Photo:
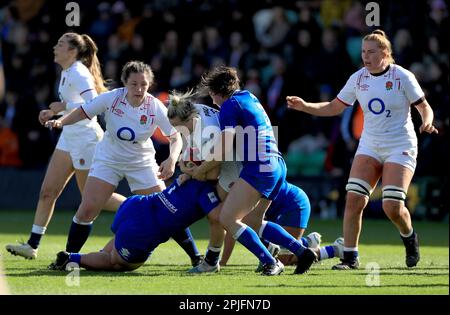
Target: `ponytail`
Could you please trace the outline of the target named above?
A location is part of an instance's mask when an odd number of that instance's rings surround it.
[[[83,64],[88,68],[94,79],[95,88],[99,94],[106,91],[105,82],[102,75],[100,63],[97,56],[98,48],[94,41],[86,34],[82,34],[81,36],[84,42],[84,51],[80,54],[80,59]]]
[[[85,34],[80,35],[76,33],[67,33],[63,35],[67,38],[69,45],[77,50],[77,55],[76,59],[81,61],[88,69],[92,76],[96,90],[99,94],[108,90],[105,86],[105,82],[102,75],[101,70],[100,63],[97,56],[98,48],[94,41],[91,38],[91,37]]]
[[[183,122],[187,121],[191,118],[193,114],[199,114],[192,100],[195,94],[193,90],[189,90],[183,94],[175,91],[172,91],[169,96],[168,112],[167,115],[169,119],[177,118]]]

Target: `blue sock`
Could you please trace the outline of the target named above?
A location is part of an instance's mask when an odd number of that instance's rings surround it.
[[[81,254],[77,253],[69,253],[69,262],[73,262],[78,264],[79,266],[81,263]]]
[[[174,235],[172,235],[172,237],[183,249],[189,256],[191,259],[195,259],[198,256],[200,256],[200,254],[194,240],[190,230],[189,228],[184,229],[186,230],[182,230],[178,232]]]
[[[92,229],[92,224],[86,224],[86,225],[73,222],[72,223],[69,232],[68,238],[66,246],[66,251],[72,253],[78,253],[81,249],[85,243]]]
[[[327,245],[329,246],[322,247],[319,249],[320,253],[320,260],[322,260],[334,258],[336,253],[335,254],[334,247],[331,245]]]
[[[257,234],[254,230],[247,226],[241,234],[237,239],[238,241],[250,251],[264,264],[274,264],[276,261],[264,245],[260,240]]]
[[[266,221],[265,227],[262,234],[263,238],[273,243],[281,246],[287,249],[298,256],[300,256],[306,248],[303,244],[297,240],[278,224],[272,222]]]
[[[270,244],[270,242],[262,238],[260,238],[261,241],[266,248],[268,248]]]
[[[300,240],[303,246],[305,247],[309,247],[309,245],[307,239],[304,237],[303,236]]]
[[[30,237],[27,243],[34,249],[37,249],[39,245],[42,235],[43,234],[33,233],[33,231],[30,235]]]

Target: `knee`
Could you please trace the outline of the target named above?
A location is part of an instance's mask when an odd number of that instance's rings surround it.
[[[237,221],[228,214],[223,211],[220,214],[219,218],[219,222],[225,229],[229,230],[229,228]]]
[[[398,220],[402,217],[403,203],[398,201],[388,200],[383,200],[383,209],[386,214],[391,220],[396,221]]]
[[[211,226],[221,225],[220,218],[220,212],[215,212],[213,211],[209,213],[208,217],[208,221]]]
[[[360,214],[363,210],[367,203],[373,190],[372,186],[367,182],[363,180],[356,178],[349,178],[348,182],[346,186],[347,196],[346,207],[345,212],[353,214]]]
[[[368,197],[362,195],[350,193],[347,193],[347,199],[346,203],[345,212],[349,213],[350,214],[359,215],[363,210],[368,200]]]
[[[76,216],[78,220],[85,222],[89,222],[94,220],[98,215],[101,210],[94,204],[89,202],[85,202],[83,201],[77,211]]]

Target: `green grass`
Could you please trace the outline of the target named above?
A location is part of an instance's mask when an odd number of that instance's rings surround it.
[[[448,223],[416,222],[415,227],[420,234],[422,259],[416,268],[409,269],[404,266],[404,249],[395,229],[388,220],[367,220],[364,223],[360,249],[362,269],[343,272],[329,270],[337,259],[330,260],[314,265],[307,275],[293,275],[294,267],[286,267],[285,273],[277,277],[263,277],[253,272],[257,264],[257,259],[238,243],[228,265],[216,274],[193,276],[188,275],[184,272],[190,267],[188,258],[175,242],[170,241],[157,248],[147,263],[142,267],[132,272],[123,273],[80,271],[79,286],[66,285],[67,273],[47,270],[46,266],[54,259],[56,252],[65,248],[66,234],[73,214],[68,211],[61,211],[56,213],[42,242],[37,260],[29,261],[19,257],[9,255],[4,248],[6,244],[22,239],[27,240],[34,213],[30,211],[0,211],[0,252],[11,294],[154,294],[160,295],[181,294],[203,295],[208,294],[277,295],[324,294],[329,295],[352,294],[415,294],[449,294],[449,272]],[[84,247],[83,252],[99,250],[112,236],[109,227],[113,218],[112,213],[102,213],[96,222],[90,238]],[[323,243],[331,243],[341,232],[342,221],[319,221],[313,219],[310,224],[309,231],[317,231],[323,234]],[[207,245],[207,226],[205,221],[201,221],[193,226],[192,231],[196,238],[199,249],[203,252]],[[365,268],[368,262],[376,262],[380,267],[380,286],[367,286],[366,279],[373,279]]]

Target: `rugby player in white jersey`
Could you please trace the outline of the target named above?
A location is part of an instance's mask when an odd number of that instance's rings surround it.
[[[94,116],[91,120],[85,118],[73,125],[64,127],[48,166],[41,188],[30,237],[27,243],[19,244],[10,244],[5,247],[10,253],[30,259],[36,258],[40,241],[45,232],[53,214],[56,201],[71,177],[75,174],[78,187],[82,193],[91,165],[96,145],[103,136],[103,131]],[[93,99],[100,93],[107,91],[104,84],[97,55],[98,50],[94,41],[86,34],[81,35],[76,33],[65,33],[58,41],[54,48],[54,61],[62,67],[61,77],[58,89],[60,100],[50,104],[49,108],[40,112],[39,119],[42,124],[60,112],[68,112]],[[107,210],[116,211],[125,198],[118,194],[114,194],[101,205]]]
[[[153,82],[154,76],[150,66],[138,61],[130,61],[122,69],[121,79],[125,87],[116,89],[102,94],[68,114],[57,120],[50,120],[46,122],[46,127],[57,128],[75,123],[86,118],[90,119],[101,113],[105,113],[106,131],[102,140],[98,143],[95,151],[93,164],[90,170],[83,194],[81,203],[73,220],[66,247],[66,251],[75,253],[79,252],[89,235],[93,222],[100,212],[103,205],[115,190],[122,177],[127,179],[130,189],[133,193],[145,195],[161,191],[165,188],[164,180],[168,179],[173,175],[176,163],[182,147],[182,141],[180,135],[172,126],[167,117],[167,109],[157,98],[147,92]],[[157,127],[170,139],[170,156],[158,166],[155,157],[155,151],[151,137]]]
[[[417,139],[411,117],[411,107],[415,107],[423,120],[419,132],[434,133],[438,132],[433,125],[434,114],[424,95],[414,75],[409,71],[394,63],[390,42],[383,31],[376,30],[362,39],[362,58],[364,67],[353,74],[335,99],[330,102],[310,103],[296,96],[287,96],[288,107],[317,116],[332,116],[340,114],[348,106],[352,106],[357,99],[364,111],[364,126],[359,146],[355,155],[346,188],[347,192],[343,226],[344,242],[344,258],[340,264],[333,266],[333,269],[344,270],[359,268],[358,245],[362,222],[362,214],[372,192],[380,178],[382,178],[382,205],[385,213],[398,229],[406,250],[406,266],[415,267],[420,259],[418,235],[413,228],[409,211],[405,206],[406,195],[416,167],[417,149]]]

